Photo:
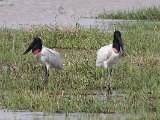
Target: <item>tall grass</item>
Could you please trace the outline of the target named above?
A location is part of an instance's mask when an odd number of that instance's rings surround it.
[[[154,7],[141,9],[128,11],[112,12],[113,13],[104,12],[98,15],[99,18],[104,19],[118,19],[133,20],[155,20],[159,21],[160,19],[160,6],[158,7]]]
[[[117,111],[121,113],[127,112],[140,113],[147,113],[154,112],[158,114],[160,111],[160,104],[159,100],[160,94],[160,51],[159,47],[160,45],[160,36],[159,31],[160,25],[157,23],[139,23],[132,25],[120,25],[116,27],[121,29],[126,52],[126,56],[122,58],[120,63],[114,71],[111,81],[111,85],[116,94],[116,96],[106,99],[102,99],[104,95],[102,91],[105,91],[104,86],[104,76],[105,70],[100,68],[95,68],[96,50],[103,46],[112,42],[113,33],[96,29],[86,29],[82,28],[68,29],[51,28],[47,27],[34,29],[24,30],[1,29],[0,32],[0,71],[1,69],[0,78],[0,106],[5,108],[18,109],[28,109],[32,111],[41,111],[64,112],[96,112],[113,113]],[[36,35],[42,36],[41,37],[45,46],[56,49],[61,55],[64,66],[63,70],[59,71],[52,68],[50,72],[49,83],[47,87],[43,87],[44,70],[31,53],[24,56],[22,55],[24,51]]]

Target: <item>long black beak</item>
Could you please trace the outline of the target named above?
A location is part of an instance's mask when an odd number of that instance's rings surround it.
[[[34,46],[36,44],[34,40],[29,46],[25,52],[22,54],[24,55],[28,53]]]

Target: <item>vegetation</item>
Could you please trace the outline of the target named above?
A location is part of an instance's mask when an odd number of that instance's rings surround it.
[[[139,9],[128,11],[122,11],[109,13],[105,12],[100,14],[99,15],[98,17],[102,19],[118,19],[133,20],[155,20],[159,21],[160,19],[160,7],[153,7],[149,8]]]
[[[120,63],[115,70],[112,77],[111,84],[113,90],[116,95],[105,98],[104,77],[105,70],[102,68],[95,68],[96,51],[102,46],[111,43],[113,35],[113,32],[108,32],[107,30],[89,29],[79,28],[71,29],[66,29],[43,27],[24,30],[2,29],[0,31],[0,99],[0,104],[1,108],[22,109],[28,109],[31,111],[64,112],[70,112],[113,113],[117,112],[122,113],[134,113],[142,114],[141,119],[146,118],[147,114],[154,112],[152,116],[156,119],[160,111],[160,48],[159,50],[160,42],[160,24],[152,22],[153,23],[140,23],[129,25],[120,25],[116,27],[121,29],[126,52],[126,55],[122,58]],[[56,49],[61,55],[64,66],[63,70],[59,71],[54,69],[50,71],[49,83],[47,87],[43,87],[44,69],[40,63],[38,63],[31,53],[26,55],[22,55],[27,47],[36,35],[42,36],[41,37],[45,46]]]

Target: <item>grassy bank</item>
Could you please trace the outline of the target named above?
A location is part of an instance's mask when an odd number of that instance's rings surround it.
[[[96,51],[102,46],[111,43],[113,35],[114,34],[106,31],[100,31],[96,29],[88,29],[78,28],[70,30],[66,29],[50,28],[46,27],[42,28],[25,30],[21,30],[1,29],[0,32],[0,83],[0,106],[5,108],[18,109],[28,109],[32,111],[64,112],[96,112],[113,113],[117,111],[121,113],[149,113],[151,112],[160,113],[160,99],[159,101],[160,93],[160,48],[159,50],[160,42],[160,36],[159,31],[160,25],[156,23],[138,23],[134,25],[119,25],[122,31],[122,37],[124,42],[127,55],[122,58],[121,62],[116,68],[111,81],[111,86],[118,96],[112,97],[106,100],[99,96],[104,96],[101,91],[105,91],[104,86],[104,74],[105,70],[95,68]],[[60,52],[64,66],[63,70],[59,71],[52,69],[51,68],[48,86],[44,88],[43,85],[44,70],[30,52],[28,55],[22,56],[23,52],[32,40],[35,35],[41,35],[44,45],[51,48],[55,47],[58,52]]]
[[[98,15],[98,18],[105,19],[118,19],[133,20],[155,20],[159,21],[160,19],[160,5],[159,7],[155,7],[140,9],[137,10],[137,9],[129,11],[111,12],[113,13],[104,12]]]

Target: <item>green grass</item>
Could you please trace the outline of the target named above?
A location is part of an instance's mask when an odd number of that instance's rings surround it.
[[[133,20],[155,20],[159,21],[160,19],[160,6],[158,7],[154,7],[141,9],[128,11],[112,12],[113,13],[104,12],[98,15],[98,18],[105,19],[118,19]]]
[[[64,112],[72,112],[113,113],[118,111],[120,113],[141,113],[145,115],[140,118],[145,118],[147,114],[153,112],[157,114],[152,117],[157,118],[156,116],[160,111],[160,53],[159,45],[160,47],[160,24],[152,22],[153,23],[139,23],[132,25],[120,25],[115,28],[121,28],[123,41],[125,46],[126,54],[121,60],[120,64],[116,68],[111,81],[111,85],[114,91],[118,94],[125,94],[125,97],[119,96],[112,97],[106,100],[102,99],[103,100],[98,99],[98,95],[103,91],[105,91],[104,86],[104,76],[105,70],[100,68],[95,68],[96,51],[102,46],[111,43],[113,34],[104,30],[77,28],[71,30],[67,29],[51,28],[47,27],[27,30],[21,30],[1,29],[0,32],[0,73],[0,105],[2,108],[19,109],[28,109],[31,111]],[[61,55],[64,66],[63,70],[59,71],[51,68],[48,87],[43,87],[44,70],[31,53],[26,55],[22,55],[27,47],[36,35],[41,35],[44,45],[51,48],[55,47],[56,49]]]

